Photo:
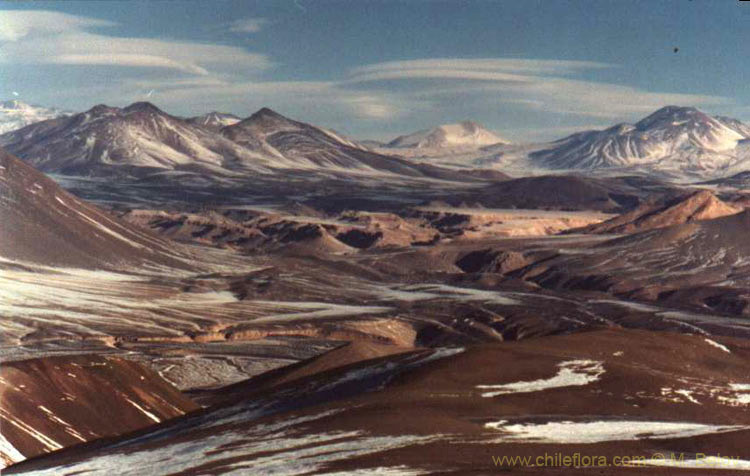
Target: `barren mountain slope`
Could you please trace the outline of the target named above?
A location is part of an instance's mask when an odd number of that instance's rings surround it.
[[[665,203],[645,204],[632,211],[604,222],[586,227],[574,231],[588,233],[630,233],[637,232],[695,221],[712,219],[739,213],[743,208],[723,202],[711,192],[703,190],[695,192],[670,200]]]
[[[606,459],[606,474],[658,474],[694,474],[678,458],[695,460],[694,453],[733,455],[736,467],[702,468],[700,474],[730,474],[726,470],[747,468],[750,457],[745,441],[750,430],[746,409],[747,384],[744,360],[750,353],[744,340],[727,339],[716,341],[697,336],[612,329],[519,342],[403,353],[317,373],[240,395],[236,401],[132,438],[90,445],[11,467],[11,475],[38,469],[38,475],[54,474],[61,469],[103,474],[117,466],[129,475],[158,458],[161,473],[282,473],[425,474],[448,470],[460,474],[482,474],[498,471],[549,472],[551,465],[557,475],[580,474],[581,467],[533,463],[535,455],[579,453]],[[636,466],[612,459],[624,455],[640,457]],[[499,460],[503,454],[531,458],[531,462]],[[674,460],[653,455],[679,453]]]
[[[61,266],[87,268],[104,268],[118,266],[134,266],[146,264],[174,266],[184,268],[190,267],[182,260],[187,257],[181,253],[180,247],[150,233],[133,227],[66,192],[52,180],[0,148],[0,247],[0,257],[5,260],[32,262],[49,266]]]
[[[200,408],[145,366],[120,358],[91,355],[80,355],[54,358],[45,358],[3,363],[0,369],[0,424],[2,431],[0,438],[0,461],[3,465],[103,437],[118,435],[159,423]]]

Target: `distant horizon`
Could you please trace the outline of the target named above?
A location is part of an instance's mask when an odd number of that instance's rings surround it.
[[[574,131],[633,121],[669,103],[750,120],[750,93],[744,83],[750,72],[743,47],[750,43],[750,29],[746,28],[750,3],[678,0],[613,2],[559,0],[430,2],[414,1],[353,2],[293,0],[274,2],[215,1],[11,2],[0,0],[0,62],[4,66],[0,96],[70,110],[83,110],[87,104],[127,104],[146,99],[180,116],[194,116],[211,109],[242,116],[267,104],[307,123],[323,124],[349,136],[381,139],[469,118],[515,142],[548,141]],[[708,22],[722,28],[706,28]]]

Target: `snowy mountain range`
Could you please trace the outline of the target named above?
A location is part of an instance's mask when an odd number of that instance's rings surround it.
[[[408,135],[400,136],[388,143],[386,147],[395,148],[440,149],[469,148],[476,148],[496,144],[508,144],[507,140],[503,139],[476,122],[470,121],[466,121],[458,123],[441,125],[431,129],[419,131]]]
[[[63,110],[27,104],[21,101],[16,100],[0,101],[0,134],[6,133],[34,123],[67,115],[72,113]]]
[[[239,179],[258,174],[272,176],[298,173],[371,177],[460,177],[453,172],[373,152],[329,130],[292,120],[266,108],[241,121],[216,113],[188,119],[173,116],[146,102],[139,102],[123,108],[98,105],[85,112],[33,124],[0,136],[0,146],[44,172],[78,176],[110,176],[139,177],[159,175],[183,181],[209,179],[216,181]],[[222,127],[221,122],[231,123]]]
[[[141,102],[122,108],[98,105],[85,112],[40,121],[0,135],[0,146],[45,172],[81,176],[141,176],[158,174],[183,179],[231,180],[253,174],[273,176],[303,173],[332,176],[361,176],[446,178],[457,173],[442,168],[490,168],[517,175],[539,174],[551,171],[583,171],[600,174],[641,174],[684,181],[717,179],[750,170],[750,126],[738,120],[721,116],[712,116],[691,107],[667,106],[633,124],[619,124],[603,130],[583,131],[553,142],[532,144],[511,144],[473,121],[445,125],[399,137],[385,145],[355,142],[331,130],[293,120],[265,108],[244,119],[229,114],[213,112],[197,117],[183,118],[167,114],[152,104]],[[7,109],[29,112],[23,116],[29,120],[62,112],[6,101]]]

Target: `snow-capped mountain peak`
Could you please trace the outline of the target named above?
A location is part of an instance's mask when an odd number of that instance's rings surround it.
[[[484,127],[476,122],[467,120],[459,123],[441,125],[431,129],[419,131],[411,134],[398,137],[389,143],[387,147],[402,148],[436,149],[457,148],[476,148],[496,144],[505,144],[509,143]]]
[[[352,140],[346,138],[332,130],[319,127],[308,124],[291,119],[267,107],[263,107],[249,117],[224,130],[225,134],[235,135],[237,131],[244,131],[249,132],[259,138],[263,138],[270,135],[285,132],[303,132],[307,135],[324,134],[320,137],[328,141],[332,140],[343,145],[354,148],[364,148]]]
[[[167,114],[153,104],[149,102],[144,101],[142,102],[135,102],[124,108],[122,110],[127,113],[131,113],[140,112],[158,114]]]
[[[635,127],[640,130],[646,130],[657,127],[666,127],[685,124],[691,122],[694,124],[710,121],[711,117],[693,107],[684,107],[669,105],[658,110],[636,123]]]
[[[750,136],[750,127],[735,119],[711,116],[693,107],[668,106],[658,110],[634,124],[621,124],[602,130],[594,130],[577,133],[552,143],[529,155],[534,165],[557,169],[639,168],[646,170],[665,173],[669,175],[710,176],[729,173],[743,161],[738,145]]]
[[[287,130],[296,130],[300,128],[302,124],[286,117],[267,107],[263,107],[239,123],[245,128],[250,128],[259,133],[265,134]]]
[[[235,124],[242,119],[232,114],[213,111],[203,115],[189,118],[188,122],[206,127],[212,130],[217,131],[224,127]]]
[[[17,100],[7,100],[0,103],[0,134],[12,131],[34,123],[67,115],[71,113],[54,108],[49,108],[33,105]]]
[[[667,138],[676,138],[683,134],[687,135],[691,145],[711,150],[720,151],[735,148],[738,141],[745,139],[746,135],[737,127],[738,121],[729,120],[725,123],[722,119],[713,117],[691,107],[668,106],[659,110],[635,124],[636,130],[651,134],[659,134]]]

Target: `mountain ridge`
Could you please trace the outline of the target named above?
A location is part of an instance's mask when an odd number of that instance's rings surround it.
[[[489,167],[523,175],[548,171],[574,171],[650,175],[676,180],[709,180],[729,176],[750,169],[750,125],[724,116],[712,116],[692,107],[666,106],[632,124],[620,123],[604,129],[582,131],[552,142],[540,144],[510,144],[472,121],[442,126],[395,139],[385,146],[375,147],[352,140],[332,130],[289,118],[265,106],[245,118],[214,112],[189,118],[174,116],[147,102],[137,102],[123,108],[99,104],[84,112],[43,121],[0,135],[0,145],[45,172],[79,176],[114,176],[139,177],[156,173],[171,179],[220,183],[256,176],[277,176],[285,174],[328,175],[343,177],[363,176],[459,179],[460,172],[473,168]]]
[[[219,175],[231,175],[233,169],[248,168],[258,171],[267,168],[262,157],[238,146],[207,129],[195,126],[183,119],[166,113],[151,103],[137,102],[123,108],[97,105],[87,111],[63,118],[40,122],[0,136],[0,145],[44,172],[88,176],[128,174],[136,170],[178,170],[192,165]]]
[[[641,206],[632,211],[603,222],[585,227],[575,231],[580,232],[600,234],[607,233],[634,233],[697,221],[714,219],[734,214],[740,213],[743,209],[721,201],[718,197],[708,190],[700,190],[668,200],[664,203],[648,203]]]
[[[161,179],[197,183],[208,178],[213,183],[230,183],[254,177],[277,177],[292,174],[322,175],[348,179],[359,177],[409,179],[478,180],[477,176],[461,175],[447,169],[414,163],[404,159],[375,152],[330,130],[288,118],[268,108],[263,108],[243,120],[217,129],[194,123],[194,118],[184,119],[167,113],[149,102],[137,102],[123,108],[97,105],[82,113],[37,123],[0,136],[0,145],[44,172],[76,176],[111,176],[129,178],[157,177]]]

